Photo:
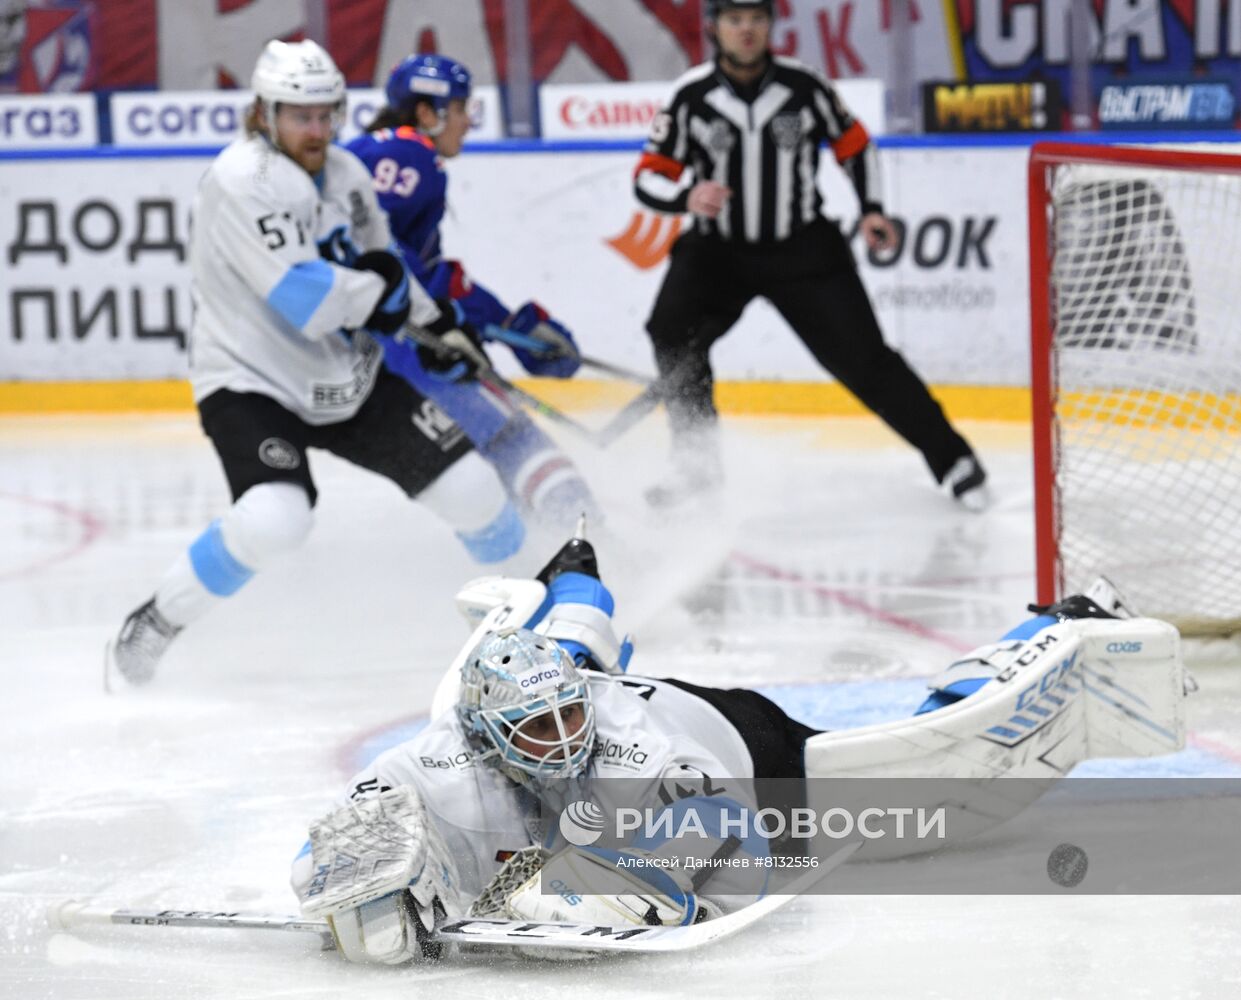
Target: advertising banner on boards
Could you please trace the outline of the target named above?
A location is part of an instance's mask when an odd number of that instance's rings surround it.
[[[187,250],[189,210],[196,187],[209,156],[45,161],[0,161],[0,249],[5,265],[0,271],[0,379],[107,379],[183,377],[191,320]],[[1027,262],[1024,190],[1025,150],[897,149],[884,152],[886,203],[901,236],[895,252],[870,256],[855,233],[856,204],[843,174],[830,163],[823,165],[828,211],[853,238],[854,251],[888,337],[929,381],[971,384],[1024,384],[1027,377]],[[652,354],[643,328],[682,220],[649,213],[634,200],[631,187],[636,152],[468,153],[449,164],[451,211],[443,226],[445,252],[512,305],[535,298],[572,329],[586,353],[650,371]],[[770,306],[758,300],[713,353],[719,378],[817,380],[825,376]]]
[[[0,151],[28,149],[81,149],[95,146],[99,139],[95,97],[87,94],[0,96]]]
[[[110,98],[113,145],[127,147],[208,147],[225,145],[241,133],[245,111],[253,99],[252,92],[241,90],[115,93]],[[473,124],[467,140],[493,141],[503,137],[502,114],[496,87],[477,87],[470,102]],[[341,131],[341,141],[347,141],[365,129],[385,103],[382,89],[359,88],[348,90],[346,118]]]

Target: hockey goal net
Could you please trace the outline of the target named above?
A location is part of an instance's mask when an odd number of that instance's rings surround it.
[[[1188,634],[1232,633],[1241,629],[1241,156],[1162,150],[1038,144],[1032,148],[1029,182],[1035,504],[1039,596],[1043,603],[1083,589],[1100,573],[1111,578],[1141,613],[1170,620]]]

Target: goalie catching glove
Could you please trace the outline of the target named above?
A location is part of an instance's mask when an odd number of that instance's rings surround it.
[[[448,850],[427,815],[414,787],[404,786],[340,807],[309,828],[314,876],[302,894],[302,912],[306,917],[326,917],[342,955],[351,961],[389,964],[438,958],[442,947],[430,938],[437,917],[443,916],[456,884]]]

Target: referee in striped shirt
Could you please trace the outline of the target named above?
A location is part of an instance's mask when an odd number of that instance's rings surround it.
[[[722,485],[709,348],[732,327],[750,300],[761,295],[773,304],[824,368],[923,454],[936,480],[967,508],[986,507],[985,472],[965,439],[954,430],[920,378],[884,340],[851,252],[839,228],[821,214],[823,200],[815,181],[821,143],[828,143],[854,186],[862,209],[861,231],[872,250],[892,247],[896,230],[881,208],[876,151],[862,125],[853,118],[825,79],[797,62],[773,55],[769,46],[775,0],[706,0],[708,30],[717,50],[716,59],[684,74],[669,105],[656,119],[635,176],[636,197],[656,212],[692,214],[693,223],[672,248],[670,265],[647,324],[664,389],[673,437],[674,474],[646,494],[653,506],[667,507]]]

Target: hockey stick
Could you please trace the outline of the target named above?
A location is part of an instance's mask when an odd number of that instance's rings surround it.
[[[596,434],[599,447],[606,447],[646,417],[664,398],[664,380],[657,377],[653,379],[635,371],[590,357],[578,354],[578,358],[582,365],[644,386],[643,391],[628,403],[602,428]],[[557,346],[535,336],[524,334],[490,323],[486,328],[485,335],[494,340],[531,350],[539,350]]]
[[[492,369],[486,372],[480,371],[477,377],[479,382],[494,392],[498,391],[516,400],[527,408],[572,431],[598,447],[604,447],[608,442],[598,433],[542,400],[538,397],[515,385]]]
[[[790,883],[784,892],[767,896],[732,913],[691,926],[615,926],[477,918],[453,920],[435,930],[434,937],[441,942],[558,951],[672,952],[690,950],[734,935],[781,908],[818,883],[847,860],[860,847],[861,841],[843,845],[814,869]],[[325,948],[332,943],[327,922],[277,914],[205,911],[114,909],[79,901],[65,901],[47,908],[49,926],[63,931],[90,925],[111,925],[272,930],[315,933],[324,938]]]
[[[600,447],[606,447],[642,420],[665,399],[665,384],[676,384],[676,377],[693,362],[693,357],[687,357],[666,376],[651,378],[635,371],[593,358],[577,354],[582,365],[644,386],[643,391],[633,399],[601,429],[595,433],[595,443]],[[496,324],[487,324],[483,334],[491,339],[529,350],[539,351],[551,348],[562,355],[568,353],[563,346],[530,334],[524,334]]]
[[[665,402],[668,391],[665,387],[677,385],[680,378],[694,362],[694,357],[685,357],[672,370],[650,382],[643,391],[622,408],[606,425],[597,432],[601,447],[606,447],[642,420],[658,406],[661,402]]]
[[[173,927],[268,930],[319,934],[323,937],[325,946],[332,946],[332,934],[326,921],[279,914],[220,911],[116,909],[94,905],[84,901],[67,900],[49,906],[46,913],[48,924],[54,929],[66,930],[89,925],[128,925],[150,927]]]
[[[656,380],[648,385],[643,391],[623,407],[609,422],[596,433],[600,447],[606,447],[636,425],[657,407],[664,397],[662,381]]]
[[[475,918],[451,922],[434,932],[438,940],[467,944],[532,947],[549,950],[606,951],[647,953],[687,951],[730,937],[782,908],[816,884],[851,856],[861,845],[860,841],[843,846],[827,858],[821,866],[791,883],[783,893],[770,895],[729,914],[689,926],[609,927],[580,924],[536,923]]]
[[[555,356],[566,356],[570,353],[559,345],[530,334],[521,333],[496,324],[487,324],[483,331],[485,337],[515,347],[536,352],[550,352]],[[655,381],[652,377],[633,370],[578,353],[577,358],[583,366],[623,379],[649,387]]]
[[[654,408],[661,399],[658,380],[653,382],[600,430],[595,431],[501,376],[484,356],[471,358],[477,368],[475,379],[497,395],[506,396],[557,424],[570,430],[597,447],[607,447]],[[403,336],[443,357],[459,354],[453,348],[444,346],[438,339],[412,324],[407,324]]]
[[[507,396],[558,424],[571,430],[598,446],[603,446],[595,432],[532,394],[515,385],[497,372],[480,350],[468,358],[476,368],[474,378],[481,384],[500,396]],[[402,335],[444,358],[460,357],[461,353],[451,347],[445,345],[435,336],[410,323],[406,325]]]

